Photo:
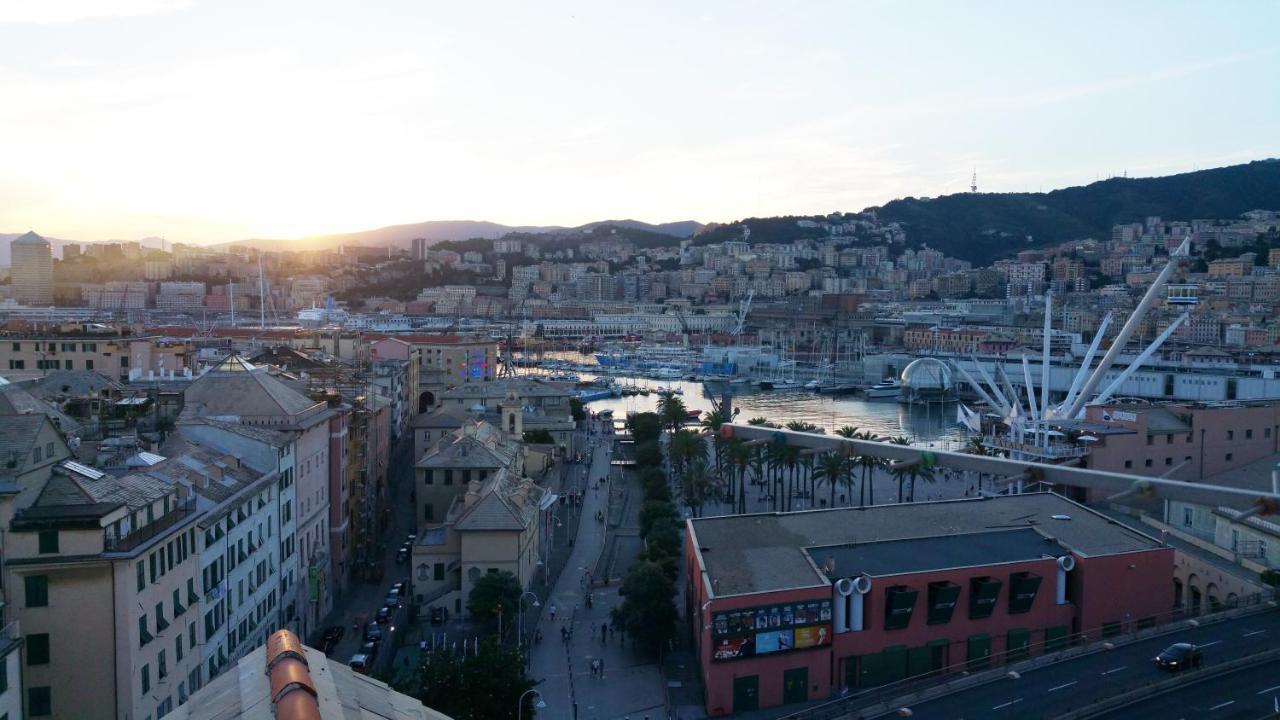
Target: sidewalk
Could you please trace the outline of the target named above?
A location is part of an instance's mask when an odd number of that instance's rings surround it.
[[[609,476],[610,449],[607,438],[592,456],[581,514],[583,518],[566,569],[555,584],[549,601],[544,600],[539,621],[544,640],[531,647],[531,675],[542,683],[537,687],[548,707],[538,711],[538,717],[564,720],[629,717],[640,720],[647,714],[654,720],[664,716],[661,678],[657,668],[622,645],[620,634],[601,645],[599,626],[608,620],[610,609],[618,604],[617,585],[594,589],[592,609],[585,606],[588,574],[595,566],[602,551],[606,534],[605,524],[595,521],[596,513],[606,511],[608,484],[598,490],[593,488],[594,481]],[[593,677],[590,662],[598,657],[604,660],[604,679]],[[562,627],[572,631],[569,643],[562,640]],[[549,618],[552,602],[557,607],[556,621]]]

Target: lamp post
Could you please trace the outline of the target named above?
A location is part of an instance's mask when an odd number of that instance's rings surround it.
[[[538,699],[534,705],[535,708],[540,709],[547,707],[547,706],[539,691],[531,688],[531,689],[525,691],[520,697],[518,703],[518,712],[517,716],[518,720],[521,720],[522,716],[524,698],[530,694],[536,695]]]
[[[525,637],[523,634],[523,603],[525,596],[533,596],[532,606],[536,608],[542,606],[536,594],[531,591],[525,591],[520,596],[518,600],[518,646],[525,645]]]

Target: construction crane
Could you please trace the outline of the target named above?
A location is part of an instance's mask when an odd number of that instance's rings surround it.
[[[739,303],[739,307],[735,317],[735,325],[731,332],[732,336],[737,337],[741,335],[744,329],[754,296],[754,289],[750,289],[746,297]]]

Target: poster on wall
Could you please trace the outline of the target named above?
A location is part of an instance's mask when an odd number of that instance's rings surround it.
[[[758,655],[794,649],[795,645],[793,631],[788,629],[758,633],[755,637],[755,650]]]
[[[714,639],[713,660],[728,660],[751,656],[831,645],[832,602],[828,598],[749,608],[743,608],[712,613],[712,632]]]
[[[817,625],[815,626],[803,627],[795,629],[795,637],[794,648],[799,649],[813,647],[817,647],[830,644],[831,631],[829,626],[825,625]]]
[[[753,656],[753,636],[743,636],[745,637],[725,638],[717,641],[713,655],[714,660],[727,660]]]

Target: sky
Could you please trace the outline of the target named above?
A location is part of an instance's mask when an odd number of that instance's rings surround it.
[[[980,191],[1045,191],[1117,175],[1162,175],[1280,155],[1280,2],[912,2],[699,0],[695,2],[367,0],[363,2],[199,0],[0,0],[0,232],[26,232],[82,241],[160,236],[176,242],[219,242],[254,237],[294,237],[432,220],[572,225],[602,219],[731,221],[742,217],[855,211],[906,195],[931,196],[964,191],[976,169]]]

